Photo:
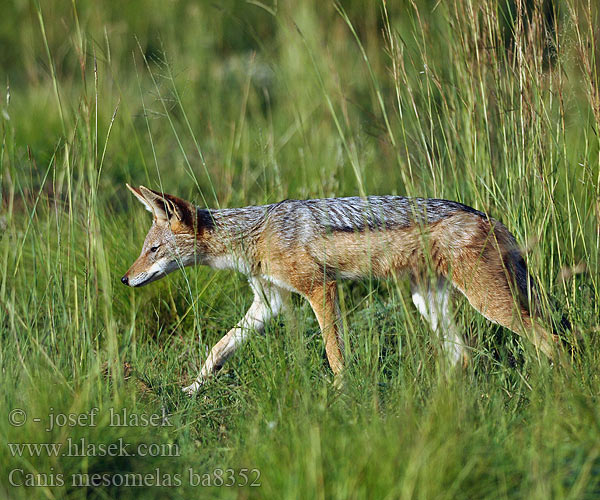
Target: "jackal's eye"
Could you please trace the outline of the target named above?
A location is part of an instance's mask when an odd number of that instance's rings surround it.
[[[158,250],[158,246],[153,246],[150,248],[150,252],[156,252]]]

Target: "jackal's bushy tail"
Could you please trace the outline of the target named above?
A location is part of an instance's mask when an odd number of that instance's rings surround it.
[[[451,263],[448,276],[456,287],[465,295],[471,305],[491,321],[497,323],[531,339],[536,347],[549,357],[554,356],[554,337],[547,329],[552,323],[543,310],[540,291],[529,273],[524,259],[515,239],[505,226],[491,218],[460,214],[446,234],[454,234],[453,241],[448,242],[452,254]],[[455,243],[458,226],[461,242],[460,246]]]
[[[521,253],[518,249],[514,249],[507,254],[506,263],[510,273],[514,277],[515,287],[523,304],[527,304],[531,315],[535,317],[543,320],[545,324],[552,328],[552,332],[555,337],[572,331],[573,329],[567,315],[561,310],[557,300],[550,295],[546,297],[549,306],[545,312],[542,303],[542,299],[539,288],[529,273],[524,259]]]

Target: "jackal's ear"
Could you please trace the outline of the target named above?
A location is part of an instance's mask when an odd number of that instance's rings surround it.
[[[126,185],[127,187],[134,195],[145,207],[147,211],[154,213],[153,207],[150,203],[144,196],[139,188],[137,188],[130,186],[127,182]]]
[[[168,221],[174,218],[181,222],[185,219],[185,205],[187,202],[171,195],[165,194],[140,186],[139,189],[144,198],[151,206],[156,219],[164,221]]]

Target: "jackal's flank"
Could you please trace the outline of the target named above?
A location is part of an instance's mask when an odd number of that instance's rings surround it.
[[[261,331],[268,320],[290,306],[290,292],[299,293],[309,301],[321,327],[329,363],[336,376],[342,372],[344,347],[336,283],[338,279],[359,279],[370,276],[384,278],[407,272],[411,278],[413,303],[435,331],[443,337],[446,355],[454,362],[466,360],[465,344],[453,321],[448,307],[452,287],[463,293],[473,307],[491,321],[528,336],[537,348],[549,356],[553,355],[552,336],[540,325],[538,297],[515,239],[504,225],[481,212],[453,201],[392,196],[377,196],[283,201],[277,204],[231,209],[203,209],[177,197],[142,187],[127,186],[153,215],[154,220],[139,257],[121,279],[124,284],[135,287],[150,283],[183,266],[203,264],[222,269],[234,269],[247,274],[254,293],[254,301],[244,317],[212,349],[196,381],[184,390],[193,394],[207,377],[212,376],[251,332]]]

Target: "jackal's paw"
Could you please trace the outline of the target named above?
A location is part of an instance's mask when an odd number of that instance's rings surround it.
[[[459,363],[461,364],[462,369],[467,369],[469,365],[470,359],[469,353],[467,351],[463,351],[459,359]]]
[[[342,374],[341,373],[334,375],[333,386],[337,391],[342,391],[346,385],[345,380]]]
[[[197,381],[194,382],[194,383],[186,387],[182,388],[182,390],[186,395],[190,396],[194,396],[198,391],[202,384]]]

